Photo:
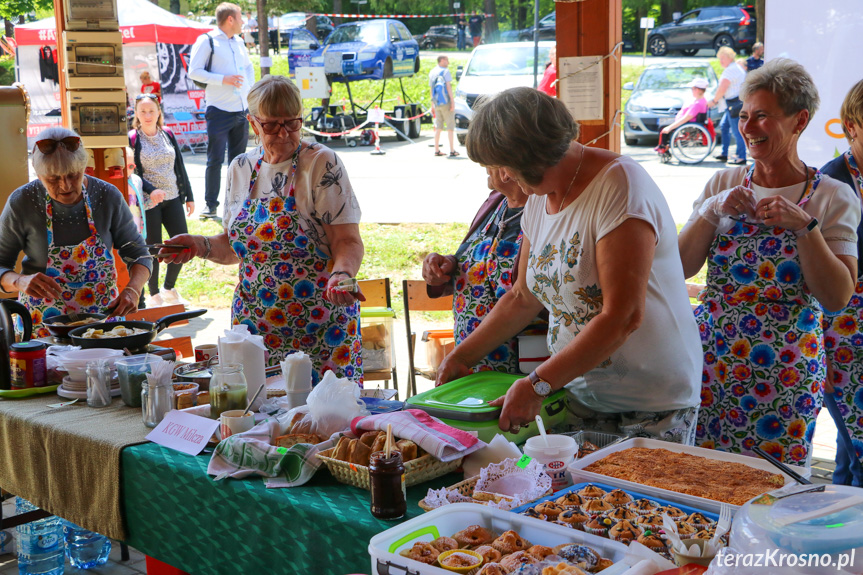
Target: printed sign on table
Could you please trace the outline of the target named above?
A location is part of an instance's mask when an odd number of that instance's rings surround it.
[[[182,411],[174,410],[167,413],[162,422],[147,435],[146,439],[163,446],[191,455],[196,455],[201,452],[219,425],[219,421],[194,415]]]

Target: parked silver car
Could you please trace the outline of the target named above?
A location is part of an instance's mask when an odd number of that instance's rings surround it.
[[[709,86],[705,94],[706,100],[710,101],[718,86],[718,80],[712,67],[708,64],[669,64],[654,64],[645,69],[634,86],[630,81],[623,86],[623,90],[633,90],[631,95],[625,106],[624,138],[627,145],[635,145],[641,140],[657,141],[662,128],[673,123],[677,113],[692,100],[691,90],[687,85],[695,78],[699,77],[707,79]],[[717,127],[722,114],[717,108],[709,109],[709,116]]]

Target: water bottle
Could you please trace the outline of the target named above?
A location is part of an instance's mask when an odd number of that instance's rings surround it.
[[[88,569],[106,564],[111,548],[111,541],[107,537],[80,527],[63,519],[63,529],[65,533],[66,551],[72,566],[81,569]]]
[[[17,526],[17,548],[19,575],[60,575],[64,574],[65,547],[61,520],[54,515],[40,520]],[[19,514],[37,509],[33,504],[17,496],[16,501],[16,513]]]

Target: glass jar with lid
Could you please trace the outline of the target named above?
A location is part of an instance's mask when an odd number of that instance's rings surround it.
[[[243,366],[239,364],[213,365],[209,391],[211,411],[210,417],[218,420],[222,412],[236,409],[245,410],[247,403],[247,383],[244,375]]]
[[[164,418],[167,413],[173,409],[173,402],[174,390],[173,385],[170,379],[153,384],[146,379],[141,384],[142,417],[145,425],[150,428],[156,427]]]

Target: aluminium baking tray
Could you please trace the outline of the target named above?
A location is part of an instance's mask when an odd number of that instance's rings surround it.
[[[798,484],[792,478],[779,471],[768,462],[757,458],[715,450],[696,447],[647,438],[632,438],[589,455],[570,464],[568,468],[574,483],[585,482],[601,483],[621,488],[625,490],[633,490],[643,493],[649,497],[655,497],[701,509],[713,513],[719,513],[721,509],[721,502],[701,497],[684,494],[669,490],[628,481],[584,470],[589,465],[604,458],[613,453],[632,448],[665,449],[677,453],[684,453],[709,459],[739,463],[758,469],[781,474],[785,479],[785,486]],[[811,475],[811,470],[790,466],[805,478]],[[735,514],[741,506],[729,504]]]

